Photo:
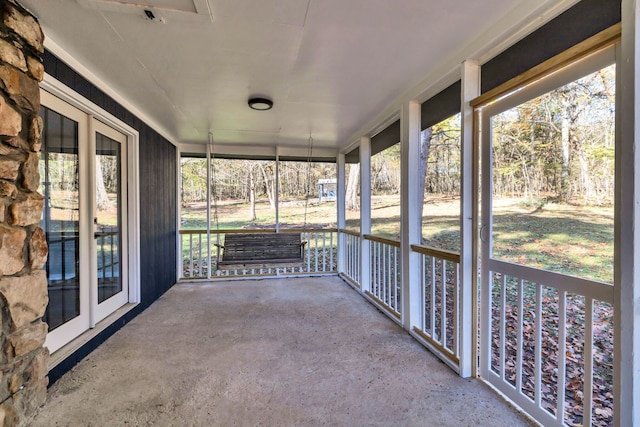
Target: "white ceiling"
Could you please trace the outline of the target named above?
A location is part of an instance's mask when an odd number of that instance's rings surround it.
[[[140,111],[176,143],[206,142],[209,130],[217,143],[241,146],[305,146],[311,133],[315,147],[334,149],[346,146],[364,129],[393,107],[400,96],[415,87],[427,89],[441,79],[439,70],[453,70],[473,45],[483,40],[485,52],[522,29],[522,21],[544,20],[545,5],[558,5],[557,0],[325,0],[21,0],[23,4],[38,17],[47,37]],[[252,94],[273,98],[274,109],[264,112],[249,110],[247,100]],[[151,9],[156,19],[148,20],[143,9]]]

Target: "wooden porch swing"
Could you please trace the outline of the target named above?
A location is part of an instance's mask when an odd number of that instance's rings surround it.
[[[235,266],[266,266],[274,264],[282,264],[297,265],[304,262],[304,249],[307,242],[301,240],[301,233],[227,233],[224,240],[224,244],[216,244],[222,251],[222,256],[218,258],[217,264],[219,269],[231,268]]]
[[[302,231],[306,230],[310,180],[310,167],[312,159],[312,152],[313,140],[310,135],[308,145],[307,172],[307,180],[303,229],[299,232],[249,232],[245,233],[234,230],[225,233],[224,244],[216,243],[215,246],[219,248],[217,259],[217,268],[221,270],[231,269],[237,267],[267,267],[271,265],[296,267],[303,264],[305,256],[305,248],[307,241],[302,241]],[[216,225],[217,236],[220,236],[217,208],[217,200],[215,168],[213,166],[213,186],[214,218]],[[211,151],[213,155],[213,140],[211,132],[208,139],[212,147]]]

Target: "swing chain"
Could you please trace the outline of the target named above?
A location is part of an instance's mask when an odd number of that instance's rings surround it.
[[[217,196],[217,179],[215,163],[215,153],[214,149],[215,147],[212,133],[209,131],[209,139],[211,158],[211,178],[212,184],[211,186],[213,202],[213,215],[216,228],[216,233],[219,240],[219,223],[218,219]]]
[[[304,225],[303,227],[306,231],[307,225],[307,215],[309,200],[311,181],[311,167],[313,147],[313,139],[310,134],[308,143],[307,164],[307,170],[306,191],[305,198],[304,221]]]

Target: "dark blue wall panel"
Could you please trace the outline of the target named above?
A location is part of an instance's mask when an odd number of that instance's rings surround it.
[[[563,13],[489,61],[481,66],[481,84],[483,93],[492,89],[520,74],[619,22],[621,18],[621,0],[583,0],[578,3]]]
[[[176,147],[90,82],[85,79],[48,51],[44,55],[44,66],[47,73],[135,129],[139,132],[140,234],[141,263],[140,270],[141,304],[82,347],[67,359],[54,368],[49,374],[51,384],[115,332],[158,298],[177,282],[176,262],[177,210],[177,199],[176,176],[177,170]]]

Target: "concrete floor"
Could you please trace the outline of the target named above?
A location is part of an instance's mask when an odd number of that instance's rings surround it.
[[[50,388],[47,402],[30,426],[356,426],[507,426],[530,425],[528,421],[479,381],[459,377],[337,277],[221,282],[210,284],[179,284],[111,338]]]

